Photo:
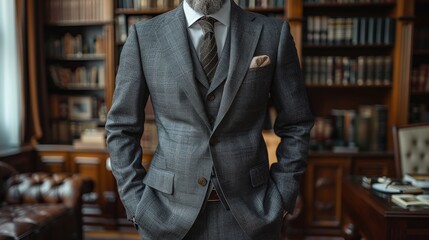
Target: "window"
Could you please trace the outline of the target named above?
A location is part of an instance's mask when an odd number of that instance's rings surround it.
[[[9,146],[20,146],[20,132],[21,124],[20,112],[22,108],[21,105],[21,88],[18,55],[16,27],[16,20],[15,1],[0,1],[0,83],[0,147]]]

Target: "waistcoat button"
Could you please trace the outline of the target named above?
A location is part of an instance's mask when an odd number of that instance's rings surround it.
[[[207,96],[207,100],[210,102],[214,100],[215,99],[215,95],[212,93],[211,93]]]
[[[213,146],[218,142],[216,138],[214,137],[210,139],[209,142],[210,145]]]

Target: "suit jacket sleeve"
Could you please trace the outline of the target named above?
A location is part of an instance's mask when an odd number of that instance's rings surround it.
[[[305,171],[307,163],[307,156],[310,131],[313,125],[313,116],[309,108],[304,82],[302,78],[300,66],[294,41],[290,33],[288,22],[284,22],[282,27],[277,56],[277,63],[271,91],[271,96],[278,113],[276,121],[274,125],[274,131],[281,139],[276,152],[278,162],[272,165],[271,170],[271,175],[281,195],[285,210],[292,212],[294,208],[296,199],[299,192],[300,179]]]
[[[137,204],[140,200],[144,186],[143,181],[146,172],[141,163],[142,157],[142,150],[140,144],[140,140],[143,133],[144,123],[145,118],[144,107],[146,105],[149,93],[145,80],[143,72],[136,26],[134,24],[129,30],[129,35],[121,53],[120,63],[116,78],[116,83],[112,106],[109,112],[106,123],[107,145],[110,156],[113,175],[114,175],[117,182],[119,194],[126,210],[127,215],[130,220],[135,214]]]

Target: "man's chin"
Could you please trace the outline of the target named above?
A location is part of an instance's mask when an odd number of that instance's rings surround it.
[[[212,14],[220,10],[220,9],[225,1],[226,0],[186,0],[191,7],[191,8],[200,13],[206,15]]]

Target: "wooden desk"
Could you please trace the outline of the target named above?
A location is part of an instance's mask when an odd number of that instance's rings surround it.
[[[360,183],[360,178],[354,177],[343,178],[342,191],[342,197],[343,209],[346,218],[350,219],[353,228],[347,228],[354,230],[352,234],[347,234],[348,237],[357,238],[363,237],[370,240],[380,240],[384,239],[391,240],[396,239],[400,240],[409,239],[429,239],[429,210],[418,210],[404,209],[391,202],[389,195],[379,194],[363,187]]]

